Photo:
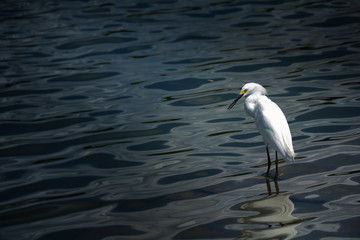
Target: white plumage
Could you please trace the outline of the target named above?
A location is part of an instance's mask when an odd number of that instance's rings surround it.
[[[295,154],[293,149],[291,133],[285,116],[279,106],[267,97],[265,88],[258,84],[254,83],[248,83],[243,86],[239,95],[227,109],[231,109],[241,97],[245,97],[244,103],[244,107],[247,114],[255,119],[257,129],[261,134],[266,145],[269,164],[270,160],[268,150],[269,145],[283,156],[287,160],[294,161]]]

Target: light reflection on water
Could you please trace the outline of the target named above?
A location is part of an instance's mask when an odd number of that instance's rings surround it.
[[[90,1],[31,3],[3,1],[1,5],[1,103],[0,141],[1,173],[0,215],[1,239],[104,239],[110,237],[118,239],[269,239],[285,239],[358,238],[359,220],[359,88],[359,4],[355,1],[306,2],[220,1],[197,2],[175,1],[143,1]],[[233,112],[225,110],[245,82],[259,82],[267,88],[270,98],[280,105],[288,119],[297,156],[294,165],[280,160],[278,180],[265,181],[266,157],[264,145],[251,118],[246,116],[240,103]]]

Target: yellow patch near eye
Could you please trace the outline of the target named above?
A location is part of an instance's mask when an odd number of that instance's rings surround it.
[[[244,90],[239,93],[242,95],[246,93],[247,91],[247,89]]]

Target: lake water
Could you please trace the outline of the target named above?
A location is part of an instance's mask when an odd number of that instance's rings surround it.
[[[0,116],[0,238],[21,240],[68,239],[336,239],[359,239],[360,232],[360,2],[339,0],[319,1],[190,1],[186,0],[130,1],[0,1],[1,49]],[[226,109],[246,82],[257,82],[266,87],[270,98],[280,106],[287,117],[292,133],[296,159],[294,164],[279,160],[279,179],[266,179],[267,161],[265,147],[252,119],[245,114],[242,99],[230,112]]]

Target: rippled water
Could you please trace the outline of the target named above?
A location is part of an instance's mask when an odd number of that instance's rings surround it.
[[[184,1],[176,0],[140,1],[2,1],[0,18],[1,36],[0,132],[1,136],[0,154],[1,160],[0,239],[288,239],[354,239],[360,237],[360,91],[360,16],[360,3],[356,1]],[[252,119],[246,116],[241,102],[231,111],[225,110],[245,82],[258,82],[266,87],[270,98],[280,105],[288,119],[297,156],[294,165],[281,160],[279,165],[280,179],[266,181],[266,150]]]

